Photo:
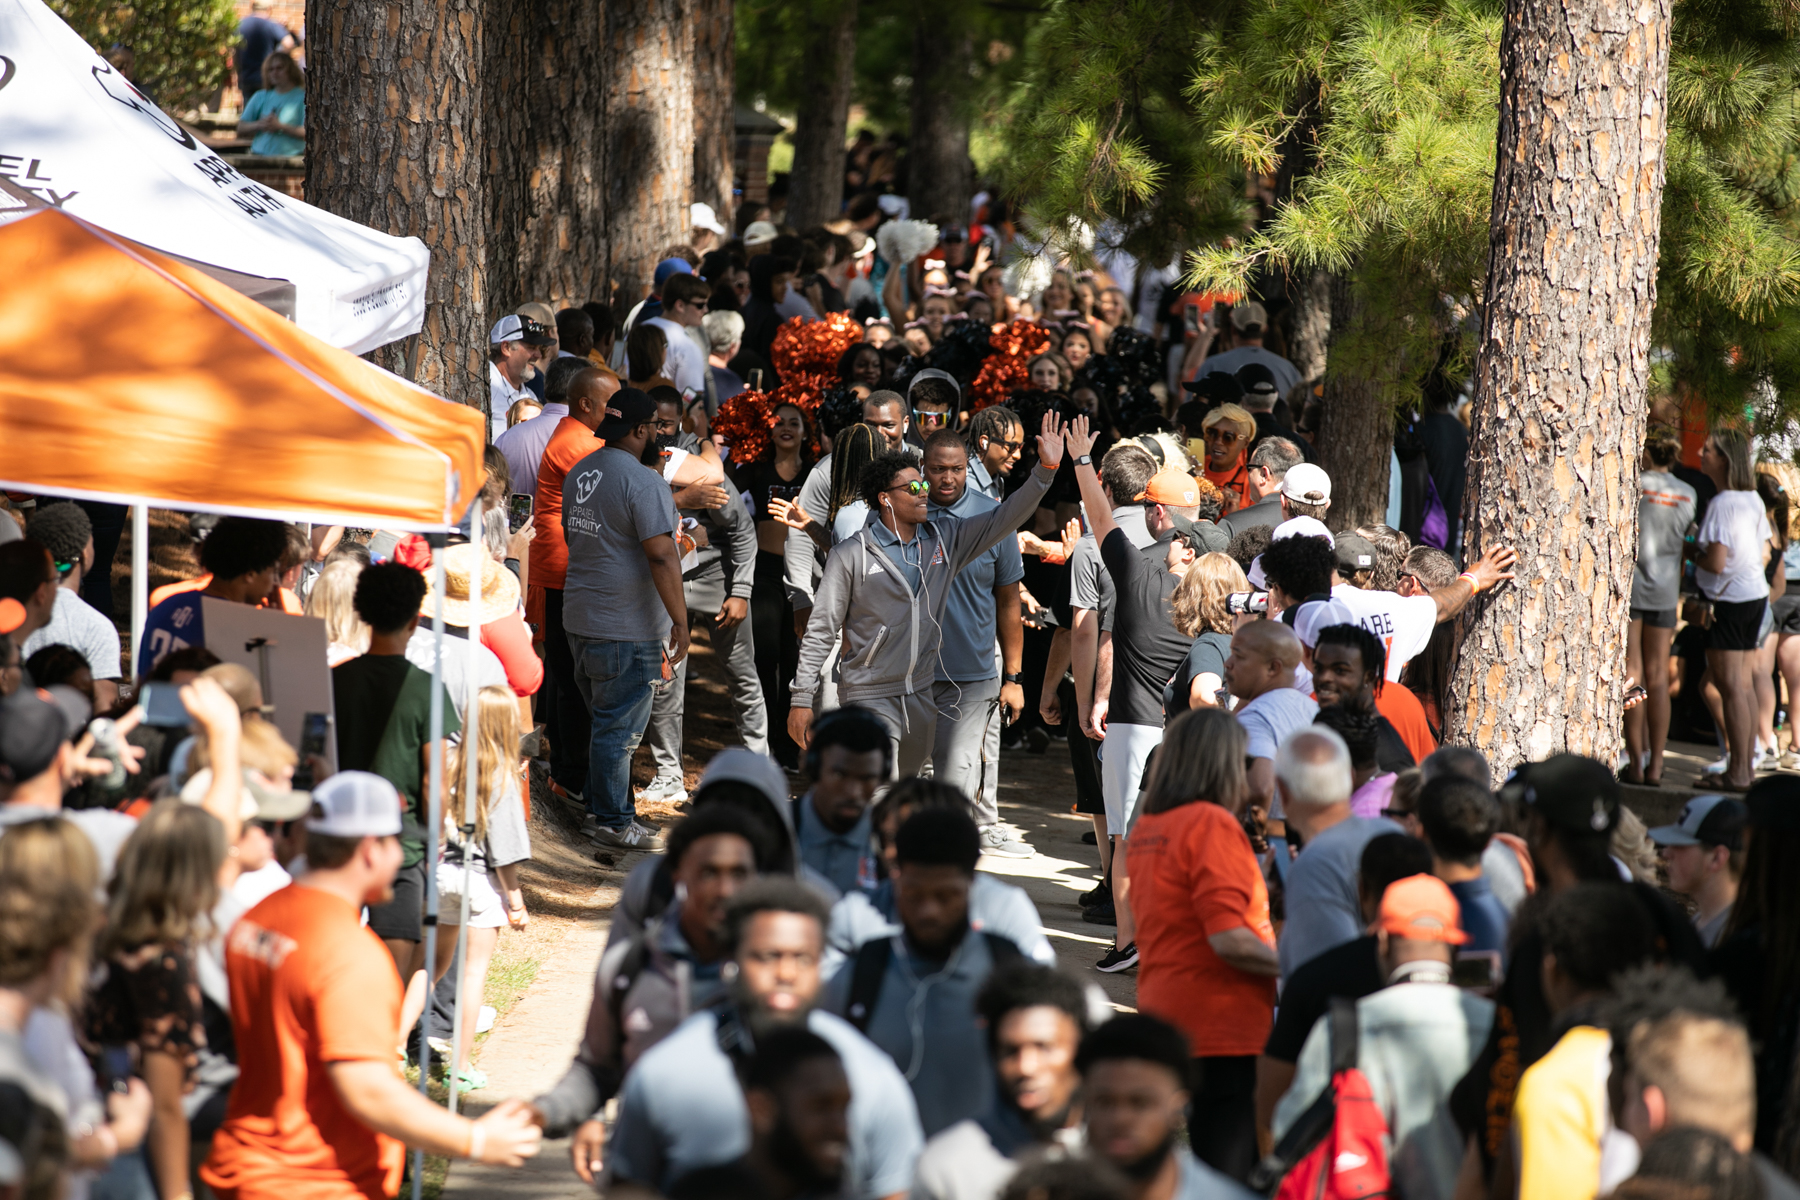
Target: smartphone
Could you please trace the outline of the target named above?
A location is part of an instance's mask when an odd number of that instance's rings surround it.
[[[303,717],[299,751],[299,760],[295,768],[292,787],[296,790],[309,792],[314,784],[313,769],[311,765],[311,756],[325,756],[330,719],[328,714],[320,712],[307,712]]]
[[[133,1072],[130,1048],[122,1045],[108,1045],[103,1047],[101,1068],[104,1084],[109,1091],[122,1095],[129,1093],[129,1082]]]
[[[521,493],[512,493],[509,498],[508,511],[508,520],[510,532],[516,533],[532,520],[534,508],[534,499],[532,495]]]
[[[180,697],[178,685],[168,682],[148,682],[142,689],[140,704],[145,712],[143,724],[154,727],[175,728],[186,728],[192,724],[192,719]]]
[[[1200,310],[1197,304],[1190,302],[1184,305],[1184,327],[1187,334],[1197,335],[1201,327]]]
[[[1460,988],[1490,995],[1498,986],[1502,977],[1499,951],[1474,951],[1458,953],[1453,961],[1451,983]]]

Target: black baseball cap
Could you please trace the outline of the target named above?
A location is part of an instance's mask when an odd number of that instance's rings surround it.
[[[1621,794],[1617,778],[1602,762],[1579,755],[1565,753],[1519,767],[1501,788],[1502,798],[1513,798],[1538,813],[1552,825],[1575,835],[1590,836],[1610,834],[1618,822]]]
[[[1651,828],[1647,835],[1659,846],[1721,845],[1734,852],[1743,847],[1743,832],[1748,816],[1746,803],[1731,797],[1709,794],[1694,797],[1684,805],[1676,823]]]
[[[1375,564],[1376,548],[1369,540],[1351,532],[1341,532],[1334,536],[1334,547],[1339,571],[1347,575],[1355,571],[1372,568]]]
[[[1245,391],[1234,376],[1216,371],[1202,375],[1197,379],[1183,382],[1182,387],[1187,391],[1212,403],[1235,403],[1242,399]]]
[[[60,747],[73,738],[86,722],[85,699],[71,688],[59,687],[51,689],[22,688],[0,702],[0,784],[15,785],[36,778],[53,765]]]
[[[1246,394],[1278,394],[1279,390],[1275,376],[1270,368],[1261,363],[1252,362],[1246,364],[1235,372],[1235,380]]]
[[[656,403],[649,394],[640,389],[625,386],[606,401],[605,415],[595,431],[596,437],[610,440],[625,436],[641,425],[655,420]]]

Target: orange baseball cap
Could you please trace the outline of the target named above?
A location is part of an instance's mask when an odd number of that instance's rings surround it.
[[[1438,941],[1457,946],[1468,941],[1468,935],[1459,928],[1460,907],[1458,902],[1446,884],[1434,876],[1419,874],[1392,883],[1383,894],[1374,927],[1391,935],[1421,941]]]
[[[1176,469],[1163,469],[1151,477],[1145,491],[1138,499],[1180,507],[1194,507],[1200,504],[1200,494],[1198,486],[1191,475]]]
[[[0,636],[10,634],[25,623],[28,614],[23,604],[13,597],[0,598]]]

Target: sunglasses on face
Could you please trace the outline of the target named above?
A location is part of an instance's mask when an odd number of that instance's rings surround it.
[[[902,490],[911,496],[917,496],[925,494],[928,490],[929,486],[927,482],[921,479],[894,485],[889,490]]]
[[[921,424],[937,424],[946,421],[949,414],[945,412],[913,409],[912,414],[914,419]]]
[[[997,446],[1010,453],[1022,451],[1024,444],[1023,440],[1015,441],[1003,441],[995,439],[990,439],[989,446]]]
[[[1227,430],[1216,427],[1205,431],[1204,436],[1206,441],[1235,442],[1242,437],[1233,430]]]

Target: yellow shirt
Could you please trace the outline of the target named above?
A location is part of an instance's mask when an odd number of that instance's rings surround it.
[[[1514,1129],[1519,1156],[1518,1195],[1533,1200],[1592,1200],[1601,1190],[1602,1141],[1612,1124],[1607,1089],[1611,1066],[1609,1033],[1599,1028],[1576,1026],[1567,1032],[1550,1051],[1522,1074],[1514,1106]]]

